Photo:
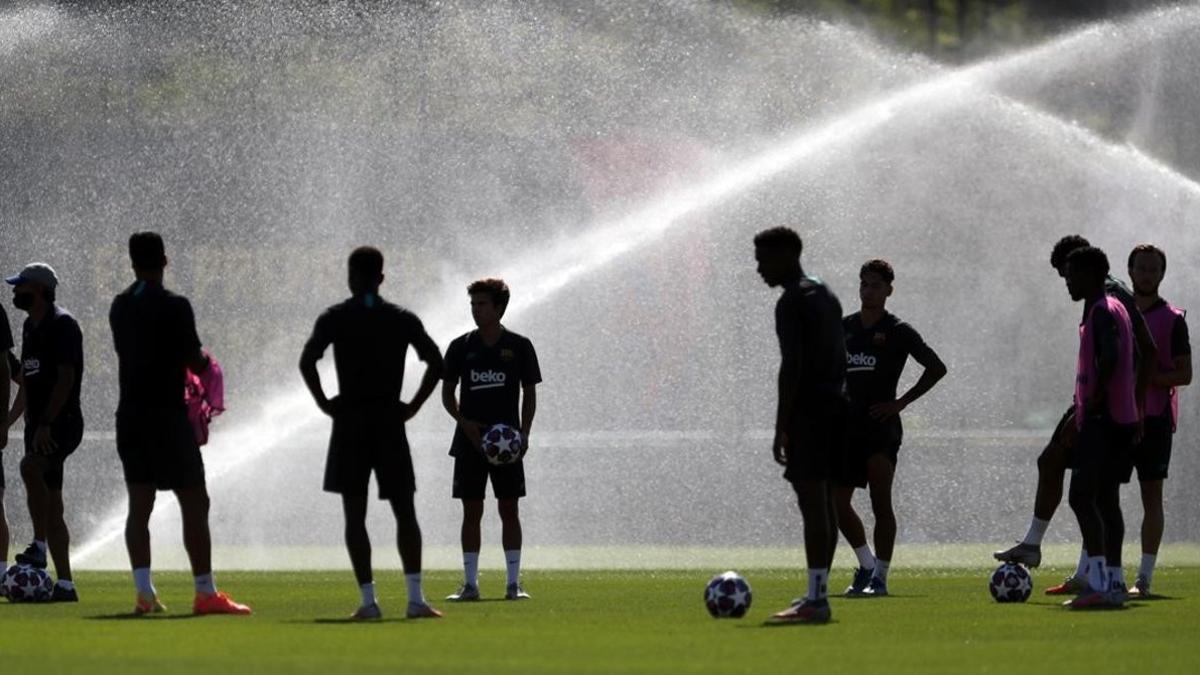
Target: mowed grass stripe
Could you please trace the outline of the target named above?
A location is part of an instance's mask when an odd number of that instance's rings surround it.
[[[190,617],[191,579],[183,573],[158,573],[155,583],[172,612],[160,618],[129,618],[133,594],[127,573],[93,572],[77,575],[83,601],[79,605],[0,605],[0,660],[6,672],[159,673],[521,672],[762,672],[766,670],[829,672],[1011,673],[1118,672],[1200,672],[1195,616],[1200,616],[1200,567],[1162,568],[1155,576],[1155,590],[1169,598],[1136,603],[1121,611],[1069,612],[1040,592],[1068,570],[1035,570],[1035,595],[1024,605],[997,605],[987,596],[987,569],[893,572],[890,598],[851,600],[833,598],[834,622],[824,626],[766,627],[762,622],[803,590],[800,570],[740,569],[754,587],[754,603],[749,616],[740,620],[712,620],[703,609],[702,596],[707,574],[690,571],[531,571],[524,577],[533,601],[503,602],[503,572],[487,572],[481,579],[485,601],[457,606],[439,599],[457,588],[460,574],[441,570],[426,574],[426,592],[447,615],[443,620],[404,621],[404,586],[398,571],[381,572],[376,581],[387,620],[367,625],[343,621],[358,603],[351,572],[231,572],[218,575],[220,586],[256,609],[254,617]],[[834,574],[835,591],[849,582],[849,573]]]

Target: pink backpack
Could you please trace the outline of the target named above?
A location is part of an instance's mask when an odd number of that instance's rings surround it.
[[[192,426],[198,445],[203,446],[208,442],[209,426],[213,418],[224,412],[224,383],[223,372],[217,360],[205,350],[204,352],[209,358],[209,368],[203,373],[199,375],[187,370],[184,395],[189,422]]]

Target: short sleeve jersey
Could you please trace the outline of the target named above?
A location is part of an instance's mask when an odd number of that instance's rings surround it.
[[[58,382],[60,365],[73,366],[75,373],[74,382],[68,398],[59,415],[81,417],[81,387],[84,365],[82,334],[79,324],[68,311],[53,305],[52,310],[40,323],[36,323],[30,318],[24,322],[21,356],[21,368],[26,399],[25,421],[27,427],[34,426],[40,423],[50,402],[52,392]]]
[[[845,345],[843,331],[841,305],[834,293],[818,278],[804,277],[798,281],[787,284],[775,308],[776,331],[781,351],[781,378],[795,378],[799,383],[794,414],[812,414],[813,406],[845,397]]]
[[[408,347],[413,346],[421,360],[440,368],[442,364],[441,353],[417,316],[408,310],[373,295],[354,296],[326,310],[317,320],[312,333],[304,348],[304,357],[319,360],[329,346],[333,345],[340,399],[353,403],[366,404],[398,401],[401,395]]]
[[[502,423],[515,427],[520,425],[519,406],[521,387],[539,384],[542,379],[538,359],[532,342],[527,338],[505,329],[494,346],[485,344],[478,331],[472,331],[455,339],[446,350],[445,380],[452,385],[461,384],[459,400],[460,411],[467,419],[487,425]],[[456,430],[450,454],[457,454],[458,450],[469,446],[460,429]]]
[[[158,283],[138,281],[114,298],[109,316],[118,362],[120,388],[118,410],[122,412],[183,408],[187,363],[202,346],[196,330],[193,309],[187,298],[171,292]]]
[[[932,365],[936,359],[934,352],[913,327],[890,313],[868,328],[862,324],[861,313],[857,312],[845,318],[843,323],[845,334],[847,391],[853,409],[865,411],[870,405],[896,400],[898,383],[909,356],[925,367]]]

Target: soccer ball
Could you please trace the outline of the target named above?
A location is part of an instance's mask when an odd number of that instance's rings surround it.
[[[993,598],[998,602],[1004,603],[1017,602],[1025,602],[1030,596],[1032,589],[1032,578],[1029,572],[1020,564],[1012,563],[1004,563],[998,567],[990,577],[989,589]]]
[[[481,450],[485,458],[490,464],[499,466],[514,463],[519,459],[523,448],[521,432],[503,423],[493,425],[483,434]]]
[[[50,599],[53,588],[53,582],[51,578],[44,570],[25,565],[18,565],[11,566],[5,573],[0,581],[10,602],[18,603],[29,602],[45,602]]]
[[[732,570],[715,576],[709,581],[705,591],[705,603],[710,614],[715,618],[741,618],[746,614],[750,607],[752,599],[752,594],[750,586],[742,576]]]

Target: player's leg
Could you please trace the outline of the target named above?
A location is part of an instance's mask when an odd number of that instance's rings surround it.
[[[520,583],[521,552],[523,541],[522,525],[520,519],[519,500],[526,495],[523,462],[518,461],[514,464],[490,468],[490,476],[502,525],[502,542],[506,563],[506,589],[505,598],[509,600],[527,599],[531,597],[525,592]]]
[[[867,473],[870,499],[875,520],[874,537],[876,556],[873,575],[868,590],[868,594],[878,596],[887,595],[887,577],[893,554],[897,530],[897,524],[893,506],[892,491],[895,469],[895,451],[873,453],[867,460]]]
[[[397,543],[404,570],[408,603],[406,613],[407,618],[437,618],[442,616],[440,612],[429,605],[423,593],[422,582],[422,536],[415,509],[414,492],[408,491],[407,495],[390,495],[389,500],[397,525]]]
[[[1104,551],[1107,568],[1106,580],[1109,603],[1113,605],[1121,605],[1127,598],[1127,594],[1122,567],[1122,550],[1125,528],[1119,497],[1120,483],[1114,480],[1105,480],[1101,487],[1097,502],[1104,522]]]
[[[202,484],[175,489],[174,492],[180,505],[184,544],[190,563],[194,579],[195,596],[193,606],[194,614],[230,614],[247,615],[251,613],[251,607],[236,602],[227,594],[218,590],[211,564],[211,535],[209,523],[210,500],[206,485]]]
[[[4,499],[5,491],[3,477],[3,467],[0,465],[0,575],[4,571],[8,569],[8,552],[10,535],[7,522],[6,513],[4,507]],[[0,584],[0,598],[5,597],[4,587]]]
[[[844,590],[844,595],[849,597],[860,596],[868,585],[874,570],[874,557],[866,540],[865,528],[852,503],[854,487],[836,483],[832,486],[834,505],[837,515],[838,528],[854,551],[858,559],[858,564],[851,585]]]
[[[1165,526],[1163,503],[1163,486],[1168,474],[1173,438],[1173,424],[1170,416],[1146,417],[1142,442],[1135,453],[1137,470],[1144,516],[1141,527],[1141,541],[1142,555],[1137,575],[1130,595],[1143,599],[1151,596],[1150,589],[1157,556]]]
[[[1037,459],[1038,479],[1034,505],[1034,513],[1026,533],[1016,546],[993,554],[997,560],[1018,563],[1031,567],[1039,567],[1041,559],[1040,546],[1050,522],[1062,500],[1064,479],[1072,446],[1075,442],[1076,430],[1072,407],[1063,416],[1052,434],[1050,440]]]
[[[1105,554],[1105,544],[1104,519],[1100,509],[1099,502],[1107,453],[1104,431],[1100,426],[1089,421],[1079,438],[1068,495],[1068,502],[1076,517],[1087,555],[1087,587],[1070,603],[1070,607],[1081,608],[1107,606],[1107,564]]]
[[[49,489],[44,478],[47,468],[47,461],[43,456],[26,453],[20,464],[20,471],[26,489],[27,507],[31,522],[34,540],[24,552],[15,556],[18,563],[44,569],[47,565],[48,541]]]
[[[1163,480],[1141,480],[1139,484],[1144,514],[1141,529],[1141,537],[1142,557],[1132,593],[1142,598],[1149,597],[1153,573],[1165,526],[1165,520],[1163,510]]]
[[[151,573],[151,539],[149,524],[156,498],[156,489],[153,483],[139,483],[127,482],[128,510],[125,526],[125,541],[137,593],[135,613],[142,614],[163,612],[167,608],[158,601]],[[129,475],[129,465],[126,463],[126,474]]]
[[[450,601],[474,601],[480,598],[478,576],[479,558],[481,547],[481,524],[484,511],[484,500],[488,478],[488,471],[486,463],[477,453],[462,452],[454,458],[452,497],[461,501],[462,509],[462,518],[460,530],[460,539],[463,558],[464,576],[464,583],[457,591],[445,598]]]
[[[54,563],[57,580],[52,593],[52,600],[56,602],[78,602],[78,595],[73,580],[69,554],[70,546],[70,533],[65,518],[63,495],[60,480],[58,489],[51,490],[49,494],[48,535],[49,553]]]

